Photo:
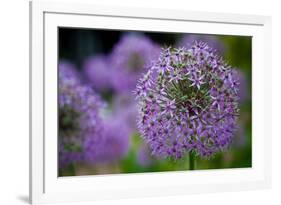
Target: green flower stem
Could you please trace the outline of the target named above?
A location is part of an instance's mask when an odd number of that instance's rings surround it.
[[[189,152],[189,170],[194,170],[195,168],[195,157],[193,153]]]

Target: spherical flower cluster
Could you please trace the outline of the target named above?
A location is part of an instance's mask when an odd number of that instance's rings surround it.
[[[183,157],[185,153],[191,152],[206,158],[213,156],[215,153],[220,152],[229,147],[236,129],[236,122],[238,114],[238,80],[235,76],[235,70],[223,62],[213,51],[208,45],[202,42],[196,43],[190,48],[171,48],[163,49],[160,55],[159,60],[152,64],[149,70],[139,81],[134,92],[139,103],[139,110],[138,125],[141,135],[150,146],[153,154],[163,157],[171,157],[177,159]]]
[[[86,161],[86,159],[89,144],[98,146],[100,134],[102,130],[101,122],[99,114],[99,109],[104,106],[104,104],[96,93],[88,86],[82,84],[78,74],[71,64],[62,61],[59,65],[58,80],[59,78],[59,94],[58,98],[59,110],[59,163],[60,167],[64,166],[70,163],[74,163],[80,161]],[[95,155],[95,151],[90,154]]]
[[[112,68],[113,76],[112,80],[113,86],[117,92],[121,92],[126,91],[131,91],[135,88],[137,80],[140,78],[142,73],[147,71],[147,66],[152,60],[156,60],[161,50],[159,46],[143,35],[132,34],[130,35],[124,35],[121,39],[115,46],[109,58],[111,62],[110,65]]]

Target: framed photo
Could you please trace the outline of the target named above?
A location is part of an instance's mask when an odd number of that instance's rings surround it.
[[[271,179],[271,22],[270,17],[261,16],[151,9],[123,8],[81,4],[44,2],[30,2],[30,111],[30,199],[32,204],[152,196],[245,190],[270,187]]]

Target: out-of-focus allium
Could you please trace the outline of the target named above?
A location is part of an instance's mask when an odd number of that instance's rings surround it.
[[[149,70],[139,81],[136,88],[135,93],[139,103],[139,112],[138,127],[143,137],[150,146],[153,154],[165,157],[181,158],[187,152],[193,152],[202,157],[209,157],[229,147],[236,129],[236,123],[238,112],[238,93],[239,83],[234,76],[235,70],[224,63],[222,59],[215,55],[212,50],[207,44],[200,42],[193,45],[190,49],[180,48],[168,48],[163,50],[158,61],[153,64]],[[157,73],[156,77],[153,73]]]
[[[189,34],[185,34],[179,41],[176,45],[178,47],[189,47],[197,41],[198,42],[204,42],[208,44],[208,46],[215,50],[215,51],[221,55],[224,53],[226,48],[225,47],[222,41],[221,41],[215,36],[207,35]]]
[[[136,105],[134,97],[127,94],[119,94],[119,95],[113,98],[113,115],[118,116],[123,123],[127,125],[128,128],[131,132],[136,131],[137,127],[136,126],[136,117],[138,112],[137,109],[137,105]]]
[[[234,147],[239,147],[237,148],[244,147],[246,145],[247,137],[245,130],[245,126],[241,123],[243,122],[239,122],[238,125],[238,126],[235,139],[233,143],[234,145]]]
[[[71,62],[64,60],[60,60],[58,67],[59,67],[59,79],[62,79],[64,81],[68,81],[68,83],[71,83],[75,84],[80,83],[82,82],[80,74],[77,71],[75,67]],[[71,81],[73,82],[70,82]]]
[[[96,163],[107,163],[113,161],[119,160],[124,156],[127,154],[129,147],[130,140],[129,139],[129,130],[125,123],[124,124],[122,120],[113,117],[113,118],[108,119],[103,121],[104,125],[104,129],[102,135],[102,139],[100,140],[98,149],[94,146],[89,146],[89,148],[86,155],[87,155],[87,159]],[[95,155],[91,154],[95,152]]]
[[[137,158],[138,164],[144,167],[150,166],[152,162],[152,157],[148,146],[144,144],[142,144],[139,148],[137,154]]]
[[[112,89],[111,81],[112,77],[112,70],[110,65],[109,67],[108,59],[107,57],[102,55],[98,55],[98,56],[91,57],[86,60],[84,64],[84,73],[89,82],[93,87],[95,90],[100,91],[107,91]]]
[[[138,80],[142,73],[147,71],[147,66],[151,61],[156,60],[159,55],[160,51],[160,47],[154,43],[148,38],[144,36],[135,34],[136,35],[124,35],[114,48],[110,57],[111,61],[111,65],[113,70],[113,76],[112,82],[115,89],[120,92],[125,91],[131,91],[135,88],[137,80]]]
[[[239,93],[238,91],[239,101],[240,103],[244,102],[249,99],[249,93],[247,84],[247,80],[245,75],[242,71],[238,70],[237,70],[236,74],[236,78],[238,79],[240,84],[239,85]]]
[[[59,94],[58,98],[59,106],[59,165],[62,167],[68,164],[86,160],[85,153],[90,142],[99,142],[98,138],[99,138],[102,128],[99,115],[99,109],[104,105],[98,96],[90,87],[81,84],[78,74],[73,67],[66,63],[59,63]],[[91,154],[95,155],[95,151]]]

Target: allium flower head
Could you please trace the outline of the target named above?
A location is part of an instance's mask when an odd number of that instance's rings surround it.
[[[214,54],[211,48],[205,43],[200,42],[195,44],[190,48],[168,48],[163,50],[157,62],[153,63],[147,73],[139,80],[135,91],[136,97],[139,102],[139,110],[138,127],[144,139],[150,146],[153,154],[165,157],[181,158],[186,152],[193,152],[202,157],[209,157],[227,148],[232,141],[234,131],[236,130],[236,123],[238,112],[238,87],[239,83],[234,74],[235,70],[223,62],[223,60]]]
[[[59,64],[59,94],[58,98],[59,106],[59,164],[62,166],[79,161],[86,161],[85,154],[89,143],[93,142],[98,143],[100,134],[102,128],[100,123],[99,110],[104,105],[97,94],[88,86],[81,84],[78,74],[74,68],[68,64],[62,63],[64,64]]]
[[[147,66],[152,60],[156,60],[160,52],[160,47],[154,43],[148,38],[142,35],[132,34],[130,35],[124,35],[121,39],[116,45],[113,49],[110,58],[114,76],[112,80],[113,85],[116,90],[120,92],[125,91],[132,91],[135,87],[137,80],[141,75],[142,73],[147,71]]]

